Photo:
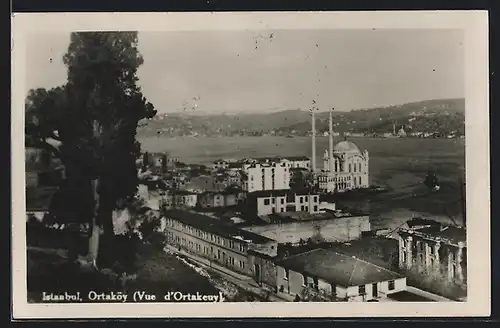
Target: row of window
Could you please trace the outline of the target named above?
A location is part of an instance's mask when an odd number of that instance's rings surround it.
[[[361,295],[366,295],[366,286],[364,285],[360,285],[362,286],[358,286],[358,294]],[[317,290],[319,282],[317,277],[312,277],[313,282],[310,286]],[[302,286],[305,286],[304,287],[308,286],[309,278],[307,275],[302,274],[303,279],[302,282]],[[388,290],[391,291],[395,290],[395,282],[396,281],[392,280],[388,282]],[[284,275],[283,279],[285,280],[289,280],[289,271],[288,269],[284,269]],[[335,290],[335,285],[331,285],[333,293]]]
[[[270,197],[272,198],[265,198],[264,201],[264,205],[268,206],[268,205],[277,203],[276,202],[276,198],[274,197]],[[306,203],[309,201],[309,197],[307,196],[299,196],[299,203]],[[312,201],[315,203],[319,202],[318,201],[318,196],[312,196]],[[285,204],[285,198],[283,197],[281,198],[279,198],[280,204]]]
[[[211,256],[220,261],[225,261],[225,265],[230,266],[236,267],[236,263],[235,258],[231,256],[226,256],[226,253],[218,249],[217,252],[214,252],[214,246],[203,246],[203,255],[207,256]],[[178,236],[174,236],[172,232],[169,232],[169,240],[171,240],[175,243],[180,245],[191,251],[195,251],[201,255],[202,253],[202,246],[198,243],[191,241],[185,239],[187,238],[181,238]],[[238,267],[241,269],[245,269],[245,262],[240,260],[238,263]]]
[[[183,231],[189,234],[197,237],[206,241],[214,243],[223,247],[229,248],[243,252],[246,250],[244,244],[236,243],[232,240],[226,240],[226,239],[211,233],[206,232],[188,225],[186,225],[175,220],[167,219],[167,226],[171,227],[178,230]]]

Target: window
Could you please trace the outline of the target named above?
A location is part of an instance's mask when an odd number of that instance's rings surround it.
[[[388,289],[389,291],[393,291],[395,288],[395,281],[392,280],[388,282]]]
[[[318,279],[319,278],[315,277],[313,279],[313,286],[315,290],[318,290],[319,288],[319,284]]]
[[[301,195],[299,198],[299,202],[302,203],[303,203],[303,198]]]
[[[308,196],[305,196],[305,202],[308,202]]]
[[[288,280],[289,278],[289,271],[288,269],[284,269],[284,280]]]
[[[275,198],[272,198],[272,204],[275,204]]]
[[[316,204],[314,207],[314,212],[317,212],[318,211],[318,207]]]
[[[364,284],[363,286],[359,286],[358,289],[358,294],[361,295],[366,295],[366,292]]]
[[[265,200],[264,198],[264,205],[269,205],[270,204],[270,200],[266,198]]]
[[[282,204],[284,204],[284,200],[282,197],[280,200],[281,205]]]
[[[305,286],[307,286],[308,278],[306,275],[303,275],[303,281],[302,285]]]
[[[314,202],[318,202],[318,196],[314,196]]]

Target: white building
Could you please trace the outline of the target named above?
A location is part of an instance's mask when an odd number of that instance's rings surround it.
[[[318,185],[320,190],[326,192],[343,191],[361,188],[367,188],[369,185],[369,155],[367,150],[361,152],[355,144],[349,141],[341,141],[333,149],[333,151],[329,154],[328,150],[325,150],[324,159],[324,169],[318,174],[317,179]]]
[[[244,178],[243,189],[247,192],[251,192],[265,190],[277,190],[290,189],[290,172],[285,162],[277,163],[272,162],[263,164],[259,163],[251,164],[245,164],[243,169],[244,173]]]
[[[333,192],[338,191],[342,192],[350,189],[365,188],[369,187],[369,156],[367,150],[361,152],[355,144],[349,141],[345,140],[334,146],[333,141],[334,132],[333,131],[333,122],[332,113],[330,110],[329,117],[329,149],[325,150],[324,157],[324,165],[323,170],[317,172],[314,162],[312,169],[315,175],[316,181],[321,192]],[[315,157],[315,138],[312,139],[313,155]],[[313,132],[315,126],[313,121]]]
[[[247,203],[249,207],[249,212],[253,213],[259,216],[269,215],[274,213],[295,212],[306,212],[312,214],[319,213],[319,195],[311,193],[307,191],[293,191],[285,189],[281,190],[270,190],[258,191],[248,194],[247,199]]]
[[[399,274],[359,259],[329,250],[321,249],[316,250],[289,257],[277,262],[277,283],[278,293],[295,296],[302,300],[307,300],[308,295],[315,294],[327,300],[339,300],[359,302],[384,299],[399,292],[406,291],[406,278]]]

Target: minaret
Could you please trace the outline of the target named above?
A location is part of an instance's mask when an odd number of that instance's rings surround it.
[[[329,171],[332,172],[334,171],[334,165],[333,150],[334,146],[333,145],[333,122],[332,113],[334,109],[333,107],[329,112]]]
[[[316,171],[316,136],[315,117],[315,112],[316,108],[313,106],[311,110],[312,126],[312,159],[311,157],[312,165],[312,172],[315,173]]]

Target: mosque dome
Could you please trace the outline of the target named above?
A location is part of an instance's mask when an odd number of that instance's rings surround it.
[[[349,141],[342,141],[338,143],[337,143],[334,148],[334,152],[340,153],[349,152],[355,152],[360,153],[360,151],[357,146],[353,143]]]

